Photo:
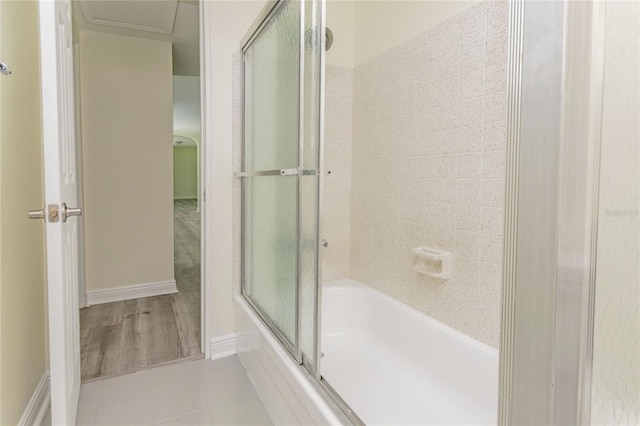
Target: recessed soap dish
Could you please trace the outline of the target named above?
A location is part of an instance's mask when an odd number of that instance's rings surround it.
[[[447,280],[451,279],[453,266],[451,253],[429,247],[424,246],[422,247],[413,248],[414,258],[414,270],[419,273],[441,280]]]

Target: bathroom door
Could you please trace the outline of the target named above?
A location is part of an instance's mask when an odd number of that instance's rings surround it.
[[[323,22],[324,6],[321,0],[280,0],[265,11],[255,30],[249,34],[243,47],[243,172],[236,174],[243,179],[242,255],[242,294],[298,362],[307,366],[314,373],[317,369],[313,361],[317,358],[318,293],[319,217],[321,106],[324,27]]]

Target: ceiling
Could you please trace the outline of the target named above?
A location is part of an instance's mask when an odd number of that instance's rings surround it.
[[[79,29],[167,41],[172,42],[173,58],[173,74],[180,76],[199,76],[199,5],[198,0],[76,0],[73,4],[73,11],[74,21]]]

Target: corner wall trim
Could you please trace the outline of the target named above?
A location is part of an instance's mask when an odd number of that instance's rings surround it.
[[[18,423],[19,426],[29,426],[40,425],[48,410],[49,409],[51,396],[50,389],[50,376],[48,371],[45,371],[25,409]]]
[[[235,333],[215,337],[211,339],[211,359],[213,360],[226,357],[232,355],[237,354],[236,345],[238,337]]]
[[[93,305],[133,299],[154,296],[170,294],[178,292],[175,280],[167,281],[139,284],[117,287],[109,289],[91,291],[87,292],[87,305]]]

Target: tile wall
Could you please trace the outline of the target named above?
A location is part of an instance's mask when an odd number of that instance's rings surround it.
[[[497,347],[499,338],[505,170],[508,2],[483,2],[354,69],[353,109],[351,239],[351,277],[375,288],[475,338]],[[413,272],[412,248],[428,246],[451,252],[454,259],[453,279],[443,282]]]
[[[640,37],[640,4],[636,2],[607,2],[606,7],[603,107],[599,192],[599,211],[597,237],[593,356],[591,425],[640,425],[640,306],[640,156]]]
[[[325,177],[324,188],[322,220],[323,232],[322,238],[326,239],[330,245],[323,250],[322,279],[326,281],[349,277],[350,273],[351,229],[351,175],[353,84],[353,69],[327,65],[325,81],[325,140],[324,153],[325,169],[332,172]]]

